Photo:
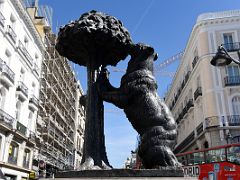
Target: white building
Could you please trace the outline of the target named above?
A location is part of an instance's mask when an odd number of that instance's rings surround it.
[[[82,89],[80,85],[80,83],[78,83],[79,88],[79,91],[77,91],[77,96],[76,105],[77,109],[76,113],[77,113],[75,117],[75,128],[74,143],[75,147],[74,162],[74,169],[77,170],[80,168],[81,160],[82,160],[83,150],[84,137],[85,125],[85,117],[86,117],[84,105],[83,107],[80,103],[80,99],[83,95],[83,93]]]
[[[171,87],[167,93],[165,100],[167,104],[170,108],[178,124],[178,134],[177,143],[175,147],[175,153],[223,145],[227,143],[233,143],[240,142],[240,70],[239,66],[233,63],[225,67],[218,68],[211,65],[210,61],[217,51],[218,45],[219,47],[222,43],[229,52],[231,56],[237,58],[237,51],[240,50],[240,10],[234,10],[221,12],[200,14],[193,28],[180,64],[172,83]]]
[[[38,109],[39,83],[40,75],[40,69],[43,56],[42,54],[44,47],[38,34],[21,0],[0,0],[0,168],[8,179],[20,180],[21,179],[27,179],[28,175],[32,168],[33,153],[35,146],[35,138],[36,120]]]

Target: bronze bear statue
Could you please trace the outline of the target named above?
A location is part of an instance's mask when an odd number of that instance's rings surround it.
[[[140,44],[131,44],[129,48],[129,53],[131,56],[126,72],[121,79],[121,84],[119,88],[116,88],[111,85],[108,78],[108,74],[105,68],[101,71],[97,82],[99,93],[103,100],[112,103],[123,110],[134,128],[140,134],[141,142],[138,151],[138,153],[142,160],[144,167],[148,169],[162,167],[168,167],[170,166],[175,167],[179,165],[177,160],[171,149],[174,145],[177,133],[175,120],[174,120],[170,111],[166,105],[160,98],[157,93],[157,84],[153,74],[153,63],[157,58],[157,54],[155,53],[153,48],[147,45],[138,43]]]

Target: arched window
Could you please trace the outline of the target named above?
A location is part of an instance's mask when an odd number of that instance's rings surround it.
[[[235,96],[234,98],[233,96],[232,103],[233,115],[240,115],[240,96]]]
[[[16,120],[20,120],[20,116],[21,112],[22,103],[19,99],[16,104],[16,113],[15,111],[16,118],[15,116]]]
[[[23,163],[23,167],[27,168],[28,169],[29,168],[30,156],[30,150],[29,149],[25,149],[24,152]]]
[[[204,145],[204,148],[209,148],[209,144],[208,141],[205,141],[203,145]]]
[[[36,89],[36,85],[33,81],[32,85],[32,89],[30,90],[33,92],[31,92],[34,97]]]
[[[28,128],[31,132],[34,127],[34,124],[33,119],[34,113],[31,111],[30,110],[28,117]]]
[[[15,142],[11,142],[10,146],[9,147],[9,153],[8,162],[12,164],[17,164],[18,151],[19,147],[17,143]]]

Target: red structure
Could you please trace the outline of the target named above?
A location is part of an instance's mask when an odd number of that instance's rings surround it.
[[[220,146],[212,148],[205,149],[182,153],[176,155],[178,159],[182,164],[184,169],[184,172],[185,176],[198,177],[199,180],[239,180],[240,178],[240,144],[227,144],[229,145]]]

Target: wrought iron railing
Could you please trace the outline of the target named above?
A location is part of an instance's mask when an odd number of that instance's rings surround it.
[[[27,169],[29,168],[29,160],[24,160],[23,163],[23,167]]]
[[[5,62],[0,58],[0,70],[4,76],[5,75],[12,83],[14,83],[15,75],[15,74]]]
[[[36,97],[35,95],[32,95],[29,101],[29,103],[31,103],[38,107],[39,103],[39,101]]]
[[[194,100],[195,100],[200,96],[202,96],[202,88],[200,87],[198,87],[194,93]]]
[[[199,57],[197,56],[195,56],[192,63],[192,66],[193,70],[196,65],[199,59]]]
[[[17,91],[21,91],[25,96],[28,96],[28,89],[26,85],[21,81],[19,81],[18,84]]]
[[[26,58],[31,65],[33,65],[33,59],[32,58],[25,47],[19,39],[19,45],[18,46],[20,50]]]
[[[187,146],[191,144],[195,138],[195,136],[194,131],[190,133],[178,146],[174,149],[174,153],[178,153]]]
[[[187,111],[192,107],[194,107],[193,99],[189,99],[186,106],[187,107]]]
[[[200,135],[203,131],[203,123],[200,123],[197,127],[196,129],[197,133],[197,135]]]
[[[1,12],[0,10],[0,24],[3,28],[5,24],[5,18]]]
[[[13,124],[15,120],[14,118],[7,113],[1,109],[0,110],[0,122],[1,124],[5,124],[7,126],[12,129],[13,128]]]
[[[22,135],[26,136],[26,132],[27,130],[26,126],[25,126],[21,123],[18,121],[17,122],[17,131],[21,133]]]
[[[8,158],[8,163],[16,165],[17,163],[17,157],[15,157],[10,155]]]
[[[240,126],[240,115],[230,115],[232,116],[227,116],[228,125],[231,126]]]
[[[16,42],[17,36],[15,32],[11,26],[9,24],[7,27],[7,32],[13,41],[15,44]]]
[[[229,52],[237,51],[240,50],[240,42],[237,42],[233,43],[229,43],[223,44],[224,48]]]
[[[224,78],[225,86],[233,86],[240,85],[240,76],[227,76]]]

